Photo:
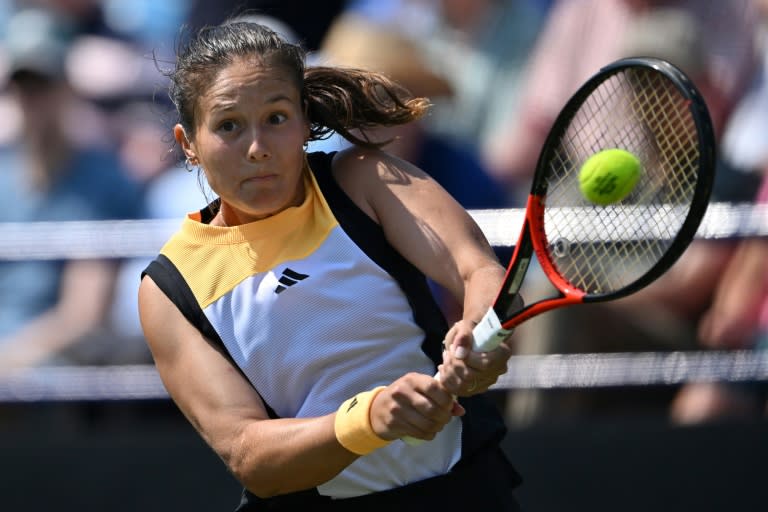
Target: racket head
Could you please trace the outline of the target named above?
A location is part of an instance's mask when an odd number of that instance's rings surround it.
[[[715,169],[715,139],[708,109],[699,91],[684,73],[668,62],[654,58],[636,57],[617,61],[603,68],[580,87],[566,104],[555,121],[541,150],[527,205],[525,224],[502,290],[494,307],[503,320],[504,327],[509,328],[539,313],[565,304],[613,300],[634,293],[658,278],[675,263],[694,237],[709,203]],[[581,166],[594,153],[611,148],[625,149],[639,158],[642,167],[641,176],[631,193],[619,202],[603,206],[592,204],[580,192],[578,177]],[[514,260],[529,260],[531,249],[549,279],[562,295],[527,306],[510,321],[507,303],[516,292],[526,266]]]

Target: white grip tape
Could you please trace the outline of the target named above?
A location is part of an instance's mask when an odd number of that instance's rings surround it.
[[[497,348],[504,339],[511,334],[512,330],[503,329],[500,321],[496,313],[493,308],[490,308],[473,330],[473,349],[477,351],[487,352]],[[424,440],[407,436],[402,438],[408,445],[415,446],[422,444]],[[434,377],[439,380],[439,372]]]
[[[493,308],[489,308],[481,320],[473,330],[473,334],[474,342],[473,349],[477,351],[485,352],[493,350],[499,346],[502,341],[512,333],[512,330],[502,328],[501,322]]]

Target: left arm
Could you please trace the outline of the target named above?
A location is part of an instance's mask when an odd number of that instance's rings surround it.
[[[338,155],[334,164],[336,175],[342,187],[363,210],[381,225],[389,243],[427,276],[450,292],[463,307],[462,319],[450,328],[446,340],[452,350],[444,355],[444,364],[440,367],[442,384],[455,395],[463,395],[485,391],[505,370],[512,349],[507,343],[488,353],[469,353],[472,343],[471,331],[492,304],[505,275],[505,269],[499,262],[481,230],[467,212],[437,183],[417,167],[379,151],[352,149]]]

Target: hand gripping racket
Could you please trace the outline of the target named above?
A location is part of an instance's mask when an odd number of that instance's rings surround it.
[[[509,335],[514,327],[535,316],[558,307],[618,299],[642,289],[663,274],[682,254],[694,237],[708,205],[715,167],[715,142],[708,110],[699,92],[686,75],[668,62],[652,58],[628,58],[609,64],[593,76],[570,98],[553,125],[541,150],[527,203],[523,225],[503,282],[494,303],[474,330],[474,350],[492,351]],[[578,176],[582,164],[593,154],[612,147],[629,151],[639,159],[642,169],[636,185],[622,201],[603,206],[591,203],[580,192]],[[555,290],[552,295],[521,307],[515,300],[534,254],[539,265]]]

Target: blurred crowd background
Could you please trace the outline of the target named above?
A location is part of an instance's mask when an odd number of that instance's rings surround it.
[[[236,1],[174,0],[0,0],[0,186],[6,201],[0,212],[1,223],[83,220],[171,219],[202,207],[212,198],[196,175],[186,172],[170,132],[175,122],[163,72],[172,67],[176,45],[196,27],[218,23],[241,11],[310,49],[310,64],[333,64],[371,68],[385,72],[417,94],[429,96],[434,105],[431,115],[417,123],[380,133],[395,140],[386,148],[428,171],[468,209],[523,207],[542,141],[559,110],[577,87],[600,67],[624,56],[648,55],[666,58],[691,75],[708,103],[718,137],[718,169],[713,201],[747,203],[768,202],[765,178],[768,165],[768,43],[768,3],[764,0],[437,0]],[[520,354],[761,348],[768,343],[768,247],[765,239],[699,240],[663,279],[638,295],[611,305],[578,307],[533,320],[516,332]],[[152,364],[138,324],[135,294],[145,260],[113,258],[102,260],[0,260],[0,374],[51,365]],[[498,394],[512,426],[595,414],[656,415],[684,423],[765,415],[765,388],[760,382],[746,384],[694,384],[665,389],[525,391]],[[315,143],[313,149],[330,151],[344,147],[345,141],[333,138]],[[441,299],[447,315],[456,315],[456,305]],[[499,257],[507,261],[509,250],[499,249]]]

